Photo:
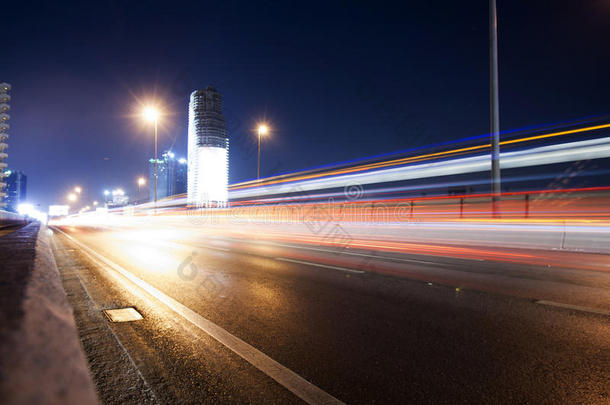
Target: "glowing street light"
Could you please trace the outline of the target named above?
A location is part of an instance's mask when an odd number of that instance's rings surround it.
[[[80,194],[82,192],[82,188],[80,186],[76,186],[74,189],[74,192],[78,194]]]
[[[77,195],[73,193],[69,193],[67,197],[68,200],[72,202],[76,201],[77,199]]]
[[[141,177],[139,177],[137,181],[138,187],[138,199],[142,198],[141,197],[141,187],[146,184],[146,182],[145,178]]]
[[[154,202],[156,207],[157,199],[157,185],[158,181],[157,170],[157,149],[158,127],[158,123],[159,111],[154,107],[150,106],[143,109],[143,116],[146,120],[150,122],[154,122],[154,139],[155,145],[154,168],[154,178],[155,182],[154,187]]]
[[[267,135],[269,131],[269,127],[266,124],[262,123],[260,124],[259,124],[257,129],[258,135],[258,149],[257,170],[257,179],[260,179],[260,164],[261,142],[261,136]]]
[[[92,202],[93,206],[97,206],[98,205],[98,201],[94,201]]]
[[[143,113],[144,118],[148,121],[151,122],[157,121],[159,114],[158,110],[154,107],[150,106],[144,108]]]

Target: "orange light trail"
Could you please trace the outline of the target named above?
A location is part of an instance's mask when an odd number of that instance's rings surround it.
[[[450,150],[403,158],[395,159],[387,161],[367,164],[349,168],[332,170],[327,172],[304,175],[298,175],[294,177],[274,176],[265,181],[251,181],[234,184],[229,187],[230,190],[235,190],[255,187],[323,177],[358,172],[367,170],[418,162],[440,157],[446,157],[490,148],[492,144],[488,144],[478,145]],[[610,124],[599,125],[562,131],[510,140],[501,141],[500,146],[504,145],[513,144],[565,135],[592,131],[606,128],[610,128]]]

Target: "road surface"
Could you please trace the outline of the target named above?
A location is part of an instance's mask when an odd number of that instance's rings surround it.
[[[94,378],[104,402],[159,403],[336,403],[601,403],[610,403],[610,272],[602,270],[610,258],[600,255],[564,254],[565,262],[596,261],[597,271],[557,267],[556,255],[552,266],[428,255],[379,253],[355,250],[339,250],[279,242],[226,238],[181,238],[169,229],[116,230],[66,227],[55,230],[53,248],[75,315]],[[134,306],[144,319],[125,323],[108,323],[101,310]]]

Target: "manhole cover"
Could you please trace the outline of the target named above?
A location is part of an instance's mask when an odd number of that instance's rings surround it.
[[[112,322],[126,322],[135,321],[143,319],[142,315],[133,307],[127,307],[129,308],[109,309],[103,311],[108,318]]]

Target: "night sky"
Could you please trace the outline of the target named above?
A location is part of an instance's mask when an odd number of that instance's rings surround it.
[[[146,175],[146,160],[153,155],[152,129],[135,116],[139,103],[155,98],[167,108],[160,131],[160,150],[172,147],[178,156],[186,156],[188,94],[211,83],[222,93],[230,140],[230,182],[256,177],[255,122],[265,118],[273,128],[272,136],[264,142],[262,174],[268,175],[488,133],[488,1],[367,2],[357,5],[353,2],[149,2],[117,1],[32,3],[14,1],[3,5],[0,80],[13,84],[8,166],[28,174],[28,200],[41,206],[64,201],[66,193],[77,184],[84,187],[88,200],[101,199],[104,187],[122,187],[133,193],[138,175]],[[610,0],[575,1],[499,0],[500,116],[502,130],[609,113],[610,87]]]

